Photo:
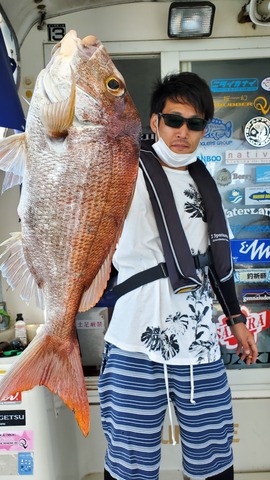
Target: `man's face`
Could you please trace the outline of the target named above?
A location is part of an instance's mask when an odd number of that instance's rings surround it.
[[[150,125],[153,132],[157,134],[157,138],[161,137],[170,149],[175,153],[186,154],[192,153],[196,150],[201,139],[205,133],[205,129],[202,131],[196,131],[190,130],[185,122],[184,122],[182,126],[178,128],[174,128],[166,125],[163,117],[158,118],[158,114],[152,114],[150,121]],[[174,102],[168,99],[162,112],[162,114],[177,114],[187,118],[197,117],[204,118],[200,115],[195,111],[194,107],[189,104],[185,103]]]

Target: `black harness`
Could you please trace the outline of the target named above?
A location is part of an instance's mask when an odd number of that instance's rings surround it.
[[[152,141],[143,141],[142,145],[139,165],[143,172],[146,185],[153,209],[166,261],[134,275],[112,288],[113,292],[119,297],[145,284],[161,278],[169,277],[174,293],[189,291],[201,287],[201,281],[195,270],[204,268],[211,265],[215,271],[220,282],[225,282],[232,277],[233,269],[230,250],[229,237],[219,192],[213,179],[203,163],[199,160],[188,166],[189,173],[194,180],[202,197],[208,225],[210,242],[211,246],[206,253],[192,256],[177,210],[169,181],[152,147]]]

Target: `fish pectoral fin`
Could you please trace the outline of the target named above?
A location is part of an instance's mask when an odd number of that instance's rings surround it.
[[[23,249],[21,232],[12,232],[10,238],[0,244],[0,248],[5,247],[4,251],[0,256],[1,261],[0,268],[2,275],[6,280],[11,289],[17,288],[21,298],[29,305],[31,298],[35,297],[37,306],[43,309],[44,305],[43,295],[41,290],[38,286],[34,277],[31,273],[26,262]]]
[[[90,413],[87,393],[81,361],[79,345],[74,333],[70,338],[62,338],[53,335],[44,327],[34,338],[20,356],[19,360],[12,367],[0,382],[0,400],[16,393],[30,390],[36,386],[45,386],[53,393],[58,395],[63,401],[75,414],[76,419],[84,435],[87,436],[89,432],[90,418]]]
[[[56,95],[57,101],[45,104],[42,110],[41,119],[48,136],[52,138],[64,138],[67,136],[69,127],[72,125],[74,117],[75,110],[76,88],[75,76],[73,71],[71,68],[71,89],[69,97],[65,99],[62,99],[59,92],[56,92],[56,87],[49,73],[44,76],[43,81],[46,92],[54,91],[54,98]],[[48,95],[50,99],[52,97]]]
[[[88,310],[94,306],[98,302],[102,295],[105,289],[110,276],[111,268],[112,256],[116,247],[114,245],[113,247],[102,265],[98,273],[89,288],[83,294],[79,308],[78,312],[83,312]]]
[[[7,172],[2,188],[2,193],[9,188],[10,188],[21,183],[23,176],[26,163],[26,146],[25,142],[26,138],[25,132],[20,134],[15,134],[9,137],[4,138],[0,143],[0,169]]]

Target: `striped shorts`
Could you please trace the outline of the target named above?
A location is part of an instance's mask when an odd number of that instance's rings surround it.
[[[158,480],[161,454],[161,439],[163,422],[168,404],[164,371],[164,365],[152,361],[144,354],[124,351],[108,343],[105,347],[99,382],[99,389],[102,425],[108,443],[106,452],[105,469],[117,480]],[[183,471],[187,476],[203,478],[221,473],[233,464],[232,444],[233,428],[231,394],[224,365],[221,359],[209,364],[193,365],[192,370],[193,378],[191,386],[191,366],[167,365],[169,394],[180,428]],[[194,389],[194,402],[190,402],[192,386]]]

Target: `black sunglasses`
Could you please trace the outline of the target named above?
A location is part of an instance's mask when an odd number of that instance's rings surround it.
[[[195,131],[203,131],[207,124],[207,120],[197,117],[186,118],[180,115],[176,114],[166,114],[158,113],[158,118],[162,117],[164,120],[165,125],[170,127],[173,128],[180,128],[185,122],[187,125],[188,129]]]

